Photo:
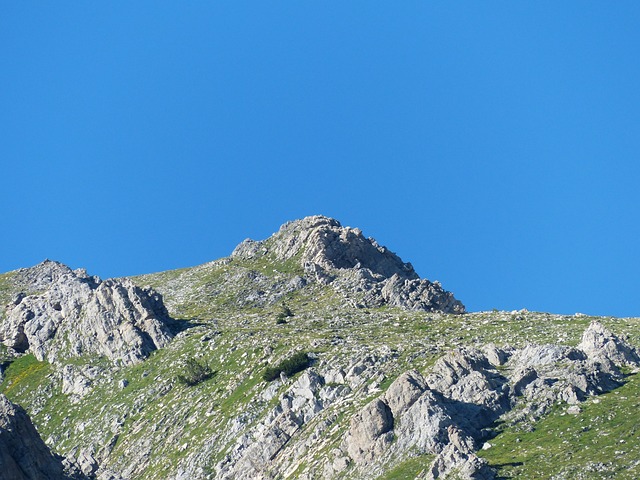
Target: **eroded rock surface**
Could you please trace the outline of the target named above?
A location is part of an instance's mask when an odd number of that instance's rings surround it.
[[[600,322],[593,321],[584,333],[581,342],[578,346],[589,358],[596,360],[607,359],[618,365],[632,366],[637,367],[640,363],[640,357],[635,349],[606,329]]]
[[[160,295],[152,290],[138,287],[129,280],[110,280],[102,281],[97,277],[89,276],[82,270],[72,270],[57,262],[46,261],[41,264],[25,271],[20,274],[31,281],[28,295],[18,294],[6,309],[4,321],[0,323],[0,341],[6,346],[20,353],[31,351],[39,361],[46,360],[54,364],[63,358],[86,355],[103,356],[112,361],[127,365],[139,362],[152,351],[167,344],[173,336],[170,327],[171,320]]]

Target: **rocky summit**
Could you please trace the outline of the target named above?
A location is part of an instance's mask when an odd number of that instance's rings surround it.
[[[103,280],[52,261],[0,275],[0,479],[136,480],[141,479],[243,479],[630,478],[640,477],[640,445],[637,424],[640,319],[514,311],[466,312],[463,304],[436,282],[419,277],[411,265],[358,230],[327,217],[315,216],[287,223],[265,241],[244,240],[229,256],[199,266],[129,278]]]
[[[232,252],[232,257],[255,260],[265,257],[281,262],[291,261],[304,270],[306,280],[332,286],[356,307],[375,307],[390,305],[412,310],[435,311],[450,313],[463,313],[465,309],[462,303],[454,298],[453,294],[444,290],[438,282],[420,279],[410,263],[405,263],[395,254],[379,244],[372,238],[366,238],[358,228],[342,227],[337,220],[321,216],[314,216],[284,224],[276,234],[264,241],[245,240]]]

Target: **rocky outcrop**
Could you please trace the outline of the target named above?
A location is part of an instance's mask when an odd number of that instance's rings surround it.
[[[388,305],[401,307],[411,310],[418,310],[431,312],[436,311],[452,313],[464,313],[464,306],[454,297],[452,293],[444,290],[439,282],[431,282],[425,279],[404,279],[396,273],[392,277],[385,281],[381,293],[382,297]]]
[[[393,439],[394,418],[390,408],[382,399],[376,399],[370,403],[362,410],[352,417],[349,430],[345,442],[347,452],[352,459],[357,463],[361,463],[370,462],[382,454],[391,443]]]
[[[486,461],[480,458],[474,453],[475,447],[475,442],[461,430],[455,426],[451,425],[447,427],[447,434],[448,442],[432,464],[426,476],[426,480],[430,480],[438,478],[445,478],[455,472],[455,478],[482,480],[493,480],[496,476],[494,470],[488,466]]]
[[[573,404],[583,401],[589,396],[609,391],[621,385],[623,377],[619,369],[623,365],[636,367],[640,365],[635,349],[605,329],[601,324],[594,322],[585,332],[578,348],[549,345],[530,345],[518,350],[508,348],[500,349],[491,344],[483,349],[459,348],[440,358],[426,377],[414,370],[403,374],[395,380],[383,395],[375,399],[354,415],[342,446],[343,450],[363,473],[371,464],[380,463],[380,459],[405,458],[409,452],[437,454],[426,478],[441,478],[455,471],[459,478],[493,479],[496,475],[475,452],[479,441],[486,440],[487,428],[498,419],[507,422],[518,422],[528,417],[539,417],[552,405],[560,401]]]
[[[56,262],[47,261],[20,274],[31,281],[30,294],[18,294],[5,311],[6,318],[0,325],[0,342],[19,353],[30,351],[39,359],[55,363],[64,358],[84,355],[103,356],[114,362],[129,365],[140,361],[152,351],[167,344],[173,336],[170,327],[171,320],[160,295],[150,289],[140,288],[129,280],[110,280],[102,281],[97,277],[89,276],[82,270],[73,270]]]
[[[615,364],[636,367],[640,364],[640,357],[635,349],[613,334],[597,321],[593,321],[584,333],[581,342],[578,346],[590,359],[597,360],[608,359]]]
[[[464,306],[449,292],[445,291],[439,283],[420,278],[410,263],[405,263],[395,254],[371,238],[366,238],[359,229],[344,227],[336,220],[322,216],[313,216],[284,224],[276,234],[264,241],[245,240],[232,252],[232,258],[253,259],[269,255],[279,262],[295,261],[303,268],[308,280],[322,284],[330,284],[360,307],[372,307],[386,304],[412,310],[434,311],[450,313],[464,313]]]
[[[307,370],[279,397],[279,402],[259,424],[241,436],[227,457],[216,466],[216,478],[227,479],[243,479],[264,478],[264,472],[269,469],[270,464],[280,453],[298,431],[337,399],[350,392],[349,388],[343,385],[326,385],[325,379],[314,370]],[[273,394],[282,382],[277,380],[264,394],[265,400],[270,400]],[[327,425],[320,425],[317,436],[320,436]],[[244,422],[238,422],[238,428]]]
[[[39,435],[25,411],[20,407],[10,402],[4,395],[0,395],[0,466],[1,470],[0,477],[6,480],[39,480],[43,479],[56,480],[68,480],[85,478],[76,472],[65,472],[62,459],[52,454]]]

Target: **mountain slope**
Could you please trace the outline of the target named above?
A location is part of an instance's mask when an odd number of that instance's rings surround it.
[[[610,420],[586,418],[601,397],[614,411],[631,406],[615,392],[635,390],[636,351],[640,326],[638,319],[595,318],[526,312],[463,312],[462,304],[437,284],[419,279],[412,267],[373,240],[326,217],[311,217],[287,224],[266,241],[243,241],[230,257],[196,267],[132,278],[135,289],[125,281],[98,281],[165,302],[169,315],[159,315],[160,305],[146,313],[166,326],[169,339],[130,363],[121,361],[122,356],[96,356],[97,348],[74,356],[68,333],[56,340],[58,329],[51,340],[62,354],[35,358],[36,349],[5,349],[5,377],[0,390],[28,411],[42,437],[55,452],[82,466],[85,474],[103,479],[312,478],[431,478],[449,474],[493,478],[497,464],[501,475],[530,473],[539,457],[531,456],[537,424],[570,418],[606,431]],[[10,308],[0,311],[2,329],[12,322],[13,297],[48,306],[58,298],[49,291],[58,278],[72,284],[78,279],[68,273],[52,279],[48,269],[38,267],[0,275],[0,293]],[[599,467],[603,472],[632,472],[640,458],[633,432],[623,456],[613,449],[600,466],[568,462],[563,452],[573,452],[571,439],[550,440],[557,463],[553,474],[573,478]],[[127,321],[129,309],[109,310],[107,317],[91,314],[93,323]],[[525,459],[509,461],[512,435],[521,438],[513,458]],[[55,316],[61,311],[44,306],[38,311]],[[567,416],[570,406],[582,411]],[[620,439],[608,438],[612,447]],[[494,446],[481,451],[484,442]]]

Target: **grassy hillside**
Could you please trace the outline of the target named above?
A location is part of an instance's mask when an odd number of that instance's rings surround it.
[[[294,263],[278,264],[269,259],[253,262],[226,259],[197,267],[147,275],[133,279],[141,285],[151,285],[162,293],[173,317],[192,322],[168,347],[154,353],[144,362],[134,366],[113,368],[98,358],[78,358],[76,368],[92,365],[103,369],[84,398],[62,393],[60,377],[53,367],[28,355],[13,361],[6,371],[0,391],[27,409],[43,438],[63,456],[88,448],[96,458],[107,458],[107,465],[133,479],[164,478],[174,474],[192,452],[208,452],[201,462],[205,474],[212,475],[214,466],[226,456],[237,442],[241,427],[256,424],[277,402],[277,393],[285,390],[292,380],[277,387],[270,398],[264,393],[271,385],[263,380],[264,370],[299,352],[310,352],[316,367],[332,365],[343,368],[370,354],[380,359],[378,372],[356,392],[306,425],[300,435],[311,438],[315,426],[324,421],[332,424],[320,450],[301,459],[289,478],[318,469],[323,456],[339,444],[353,412],[388,387],[399,374],[413,367],[424,373],[441,355],[458,346],[492,343],[520,347],[530,342],[576,345],[592,318],[584,315],[567,316],[530,312],[483,312],[455,315],[403,311],[395,308],[357,309],[350,307],[329,287],[315,284],[288,290],[284,287],[301,273]],[[481,453],[506,478],[638,478],[640,457],[635,423],[640,387],[633,374],[622,388],[585,402],[579,415],[566,414],[566,405],[560,405],[526,432],[519,427],[500,428],[490,448]],[[640,318],[622,319],[608,317],[598,319],[617,335],[626,335],[631,344],[640,346]],[[424,470],[430,459],[417,457],[392,466],[381,478],[408,478]],[[192,386],[180,381],[193,359],[212,373],[208,378]],[[0,277],[0,296],[13,291],[9,273]],[[284,304],[293,315],[277,322]]]

